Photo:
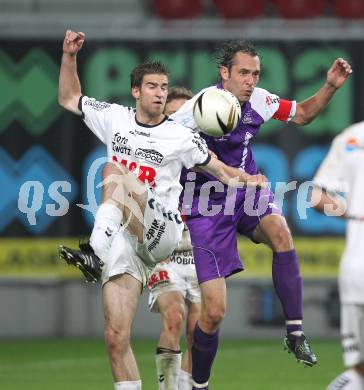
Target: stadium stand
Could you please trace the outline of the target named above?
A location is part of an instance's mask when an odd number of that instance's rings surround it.
[[[214,5],[218,13],[218,15],[226,19],[240,19],[253,18],[260,17],[265,15],[268,2],[267,0],[213,0]]]
[[[152,4],[155,12],[159,16],[164,19],[183,19],[194,18],[199,16],[203,13],[203,8],[202,4],[200,0],[152,0]]]
[[[239,19],[245,20],[250,19],[263,19],[279,22],[280,20],[299,19],[303,22],[311,18],[322,18],[328,20],[331,24],[340,23],[340,19],[359,21],[364,18],[364,0],[358,0],[230,0],[99,0],[0,0],[0,17],[8,14],[15,15],[56,15],[60,13],[71,18],[78,16],[84,18],[88,15],[111,15],[128,21],[129,26],[134,20],[137,24],[141,20],[149,22],[161,20],[182,20],[186,21],[198,18],[203,18],[210,21],[222,19],[227,22]]]
[[[348,0],[344,1],[340,0],[334,0],[333,3],[333,11],[335,16],[339,18],[346,18],[353,19],[364,18],[364,1],[362,0]]]
[[[316,17],[324,16],[325,6],[325,0],[272,0],[276,11],[279,17],[288,18],[293,18],[298,19]]]

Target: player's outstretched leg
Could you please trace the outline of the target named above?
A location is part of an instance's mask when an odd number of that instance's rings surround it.
[[[219,339],[219,326],[224,317],[226,309],[226,289],[225,278],[221,277],[216,279],[209,280],[200,284],[201,294],[201,315],[195,327],[193,335],[192,352],[192,377],[195,390],[199,389],[208,390],[208,382],[215,357],[217,352]]]
[[[309,366],[313,366],[317,363],[317,359],[309,344],[307,339],[303,333],[302,292],[302,283],[296,251],[294,249],[286,252],[277,252],[273,254],[273,258],[272,273],[274,286],[282,305],[286,320],[287,335],[284,340],[284,347],[294,354],[298,362],[304,363]]]
[[[303,333],[303,314],[302,291],[302,279],[300,273],[298,258],[293,245],[293,240],[289,229],[283,216],[274,214],[263,217],[254,233],[254,239],[259,242],[264,242],[272,248],[273,252],[272,276],[274,287],[283,309],[286,321],[287,336],[284,340],[284,344],[287,349],[292,352],[298,361],[306,364],[312,366],[317,363],[317,359]]]
[[[97,283],[101,279],[102,269],[104,264],[95,254],[91,246],[87,243],[79,243],[80,250],[72,249],[61,245],[59,248],[59,257],[67,262],[67,264],[75,266],[81,270],[85,277],[87,282]]]

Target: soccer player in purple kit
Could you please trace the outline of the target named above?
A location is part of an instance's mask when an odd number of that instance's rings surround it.
[[[237,190],[233,213],[223,212],[231,206],[227,186],[215,186],[215,190],[209,194],[209,205],[221,206],[221,210],[214,216],[204,216],[197,208],[204,184],[215,179],[206,173],[197,173],[194,183],[192,203],[184,201],[184,209],[189,210],[187,224],[190,230],[196,269],[202,296],[202,311],[194,332],[192,352],[192,375],[194,383],[193,389],[208,389],[208,382],[213,362],[218,348],[219,326],[224,317],[226,308],[226,285],[225,278],[243,269],[237,249],[236,233],[247,236],[254,242],[267,244],[273,250],[272,276],[275,289],[285,314],[287,335],[284,340],[284,347],[294,354],[297,360],[309,366],[316,364],[317,360],[303,332],[302,321],[302,283],[297,255],[295,251],[291,234],[285,219],[278,207],[274,203],[274,194],[268,189],[259,189],[253,194],[242,187]],[[326,82],[314,95],[301,102],[285,100],[263,89],[256,87],[260,74],[260,61],[259,56],[253,44],[247,41],[230,41],[222,44],[216,56],[219,72],[220,83],[210,88],[223,88],[234,94],[242,104],[242,116],[238,127],[230,134],[219,138],[215,138],[202,134],[209,148],[221,160],[250,174],[258,173],[252,150],[251,141],[258,133],[261,125],[272,118],[283,121],[291,121],[299,125],[304,125],[312,121],[327,105],[337,89],[341,87],[352,72],[350,65],[342,58],[336,59],[328,71]],[[194,105],[204,89],[172,116],[178,122],[188,127],[199,130],[192,114]],[[269,206],[262,212],[258,209],[255,214],[244,207],[250,199],[256,209],[261,199]],[[195,174],[190,172],[183,180],[191,187],[190,178]],[[191,198],[186,185],[184,199]]]

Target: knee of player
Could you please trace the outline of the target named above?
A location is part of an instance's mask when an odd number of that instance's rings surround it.
[[[217,325],[222,322],[225,316],[225,306],[216,304],[217,305],[212,305],[209,307],[205,308],[204,313],[205,311],[204,316],[208,322],[213,323],[211,324]]]
[[[121,351],[127,349],[129,345],[130,341],[130,329],[128,329],[122,328],[118,329],[113,326],[106,324],[104,334],[105,336],[105,340],[109,350],[114,351],[112,350]]]
[[[165,310],[163,314],[165,330],[171,333],[178,332],[180,332],[180,330],[184,323],[185,317],[185,311],[183,306],[181,305],[174,305],[169,308]]]
[[[293,243],[292,236],[290,230],[287,225],[288,224],[281,224],[277,226],[276,226],[272,239],[275,249],[282,250],[288,250],[292,248],[293,247]]]

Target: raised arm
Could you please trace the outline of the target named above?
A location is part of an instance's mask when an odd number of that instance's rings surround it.
[[[65,36],[63,44],[63,51],[59,79],[59,88],[58,101],[61,106],[70,111],[78,115],[82,114],[78,107],[79,99],[82,94],[81,87],[77,71],[77,54],[82,47],[85,39],[85,34],[81,32],[74,32],[70,30],[67,30]]]
[[[202,170],[205,171],[214,176],[224,184],[239,187],[243,184],[251,186],[258,186],[263,188],[267,187],[267,179],[263,174],[252,175],[248,174],[237,168],[232,167],[228,166],[216,158],[211,154],[211,158],[208,164],[198,167]]]
[[[298,103],[297,104],[296,114],[292,120],[295,124],[304,125],[310,123],[327,105],[336,91],[343,85],[352,72],[350,64],[342,58],[337,58],[327,73],[327,79],[325,83],[314,95],[303,101]]]

